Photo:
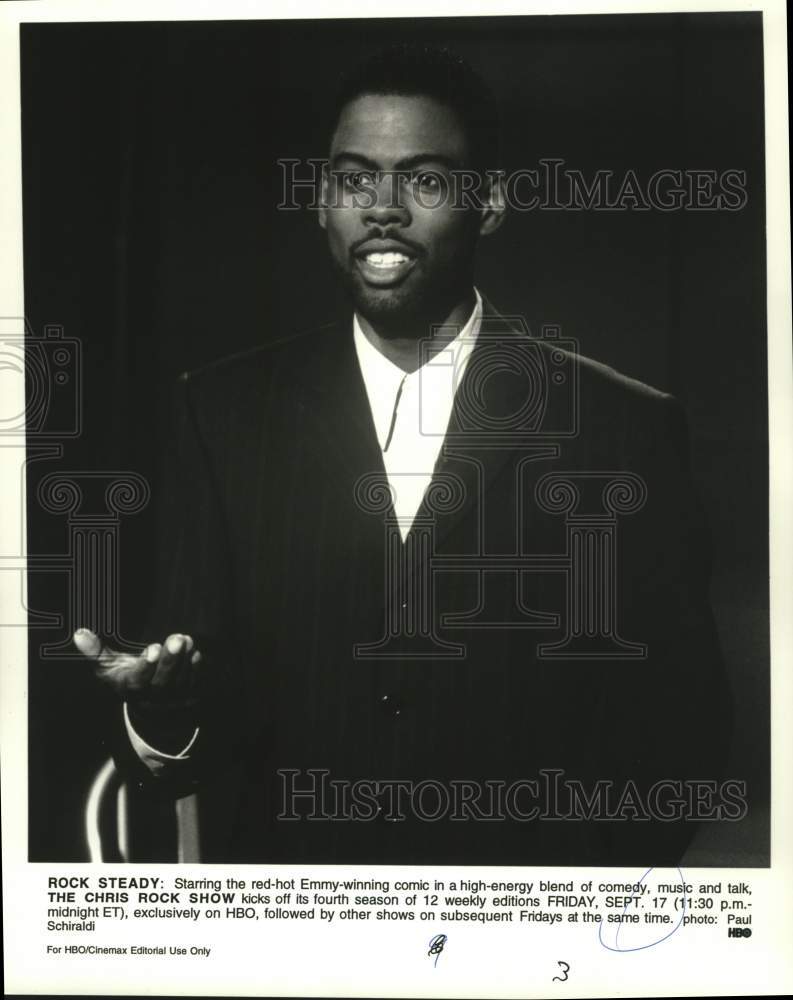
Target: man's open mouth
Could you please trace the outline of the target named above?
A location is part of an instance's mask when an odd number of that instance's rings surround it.
[[[356,253],[355,260],[362,277],[370,285],[387,286],[401,282],[415,264],[416,259],[411,253],[398,250],[370,250]]]

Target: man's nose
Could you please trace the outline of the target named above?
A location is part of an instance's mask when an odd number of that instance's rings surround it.
[[[372,196],[364,211],[364,222],[380,225],[394,224],[407,225],[410,220],[410,214],[403,200],[401,180],[398,172],[382,171],[372,191]]]

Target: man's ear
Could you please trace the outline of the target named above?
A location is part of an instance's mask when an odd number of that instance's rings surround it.
[[[506,210],[506,204],[503,171],[488,171],[486,175],[487,179],[485,189],[484,206],[481,214],[479,229],[480,235],[488,235],[496,231],[504,221]]]
[[[323,166],[320,197],[320,206],[318,210],[318,220],[320,225],[323,229],[327,229],[328,195],[328,190],[329,180],[327,170],[327,165]]]

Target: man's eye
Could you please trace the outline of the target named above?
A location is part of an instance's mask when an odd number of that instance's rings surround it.
[[[349,190],[356,191],[360,191],[375,184],[375,175],[369,171],[355,171],[353,172],[347,172],[343,174],[343,182],[345,187]]]
[[[423,190],[431,192],[439,191],[443,183],[443,178],[439,173],[431,171],[422,171],[413,174],[412,179],[413,185],[419,187]]]

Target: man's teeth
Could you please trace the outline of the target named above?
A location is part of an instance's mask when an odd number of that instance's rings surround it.
[[[368,253],[365,257],[366,263],[375,267],[388,268],[397,266],[410,260],[406,255],[398,252],[387,252],[385,253]]]

